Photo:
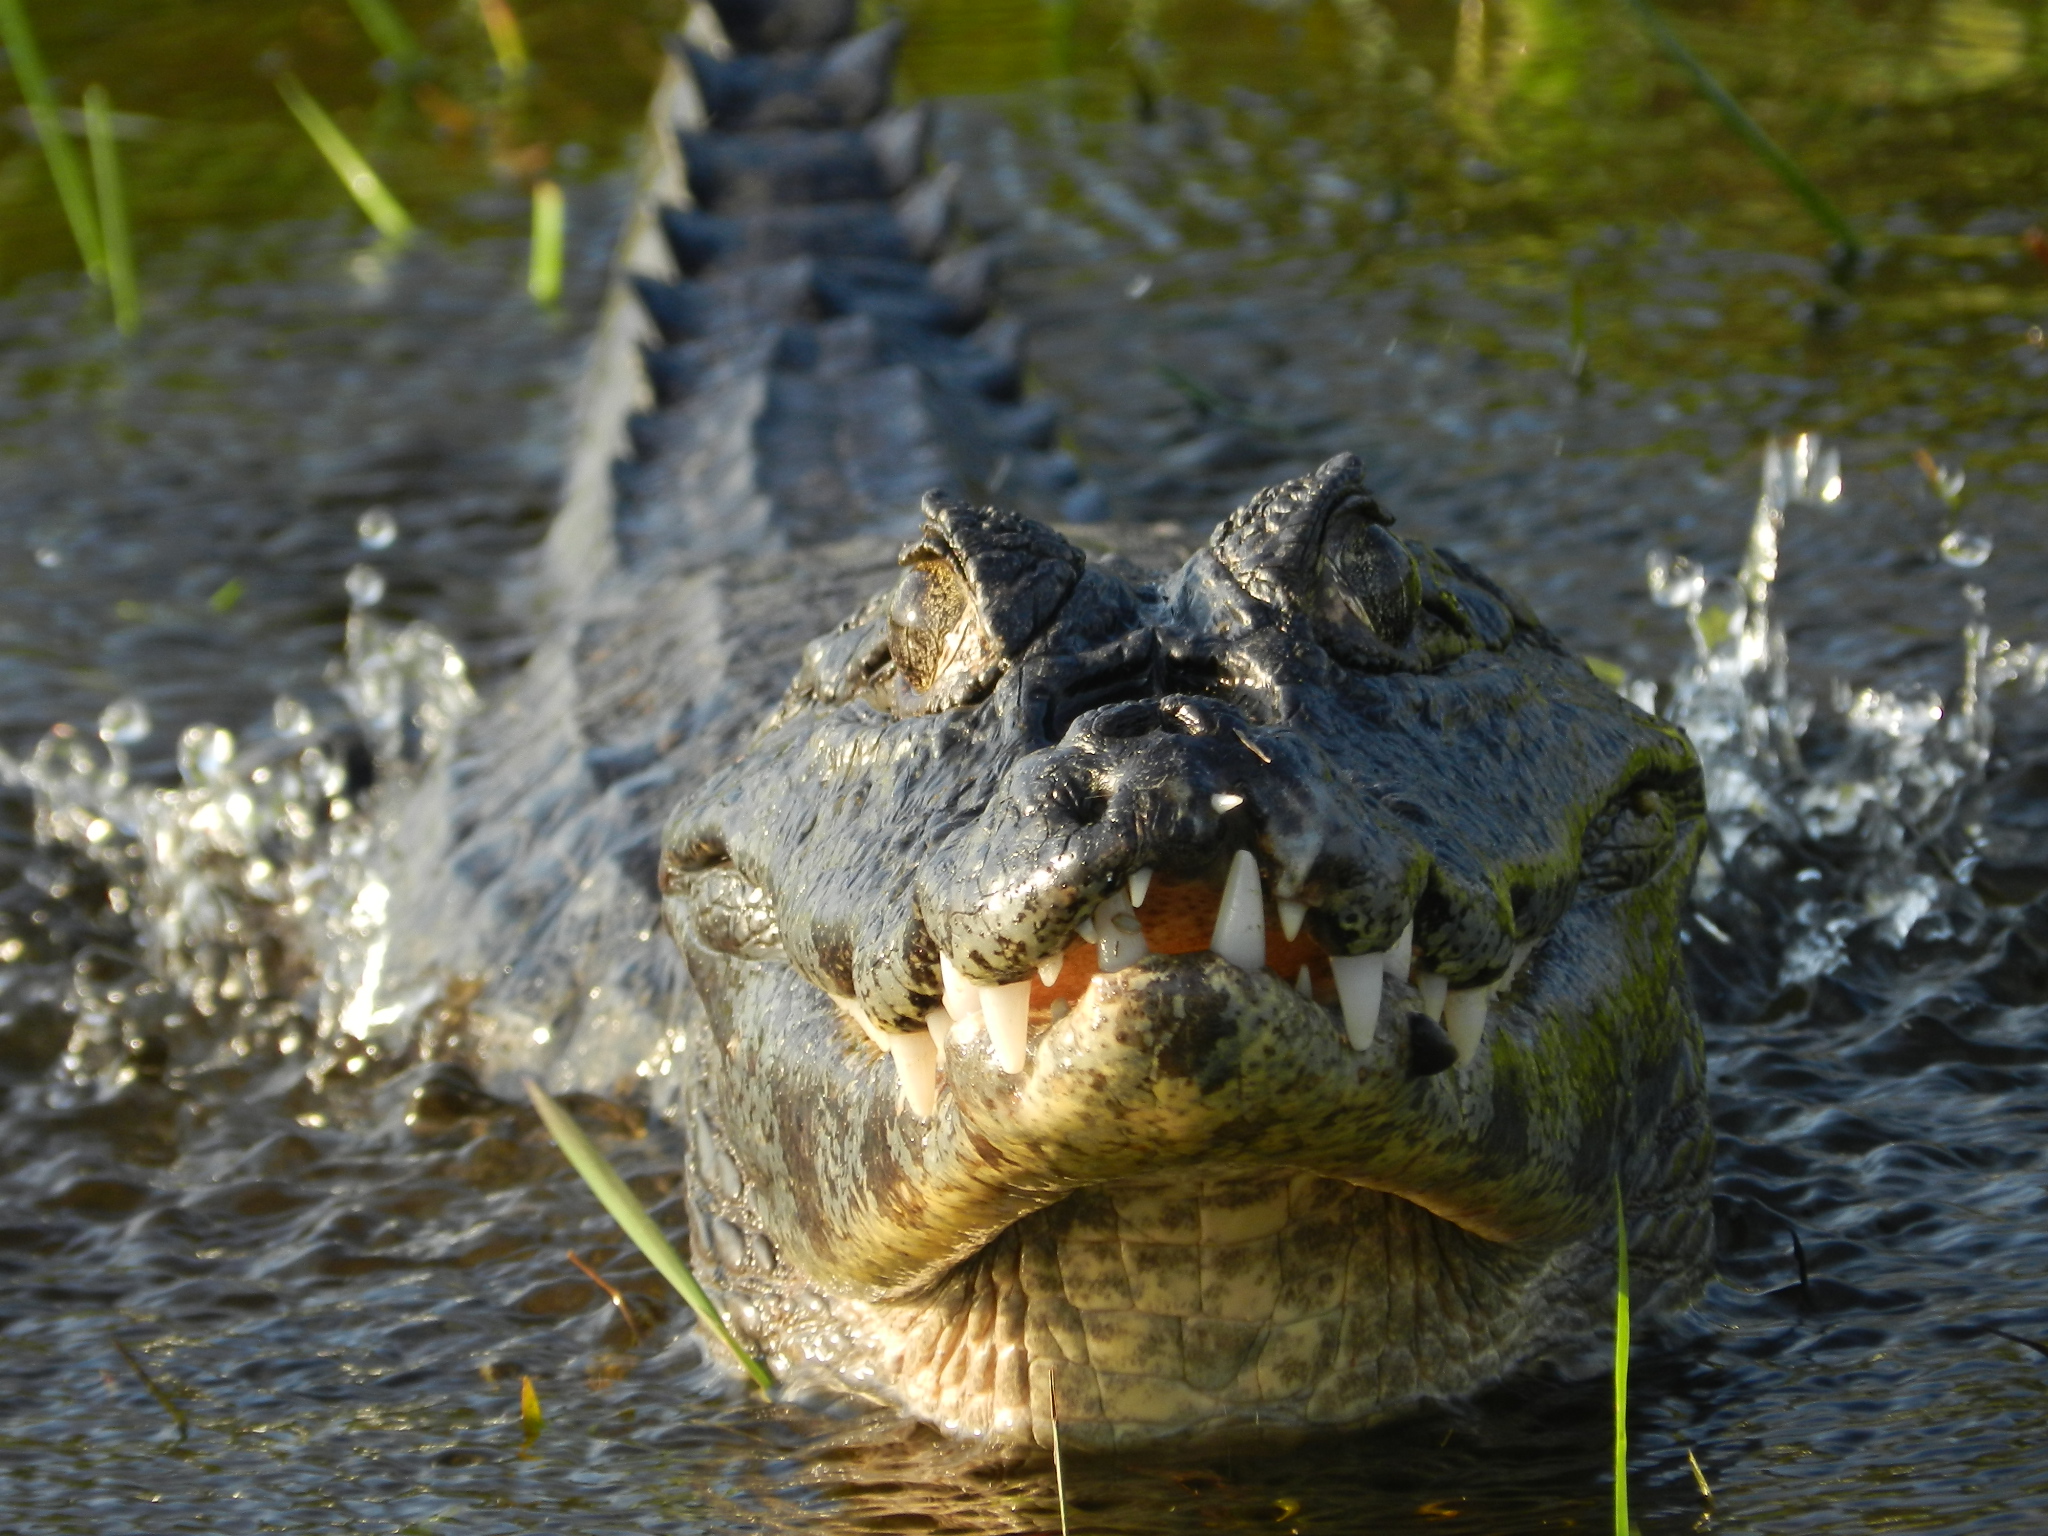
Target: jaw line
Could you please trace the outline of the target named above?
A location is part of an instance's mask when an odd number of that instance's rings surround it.
[[[1001,1070],[984,1029],[948,1046],[934,1116],[924,1122],[899,1104],[887,1060],[874,1061],[875,1113],[918,1126],[918,1134],[897,1141],[915,1154],[902,1171],[908,1201],[890,1200],[892,1232],[875,1234],[892,1273],[867,1277],[877,1298],[917,1294],[1021,1220],[1081,1190],[1136,1177],[1216,1178],[1287,1170],[1321,1176],[1398,1197],[1486,1241],[1506,1243],[1530,1235],[1499,1222],[1497,1212],[1436,1197],[1400,1175],[1401,1152],[1417,1114],[1456,1135],[1465,1066],[1431,1079],[1409,1080],[1399,1032],[1383,1023],[1365,1052],[1349,1046],[1336,1015],[1268,971],[1246,972],[1210,953],[1150,956],[1120,971],[1095,976],[1074,1009],[1056,1023],[1035,1019],[1025,1069],[1015,1077]]]

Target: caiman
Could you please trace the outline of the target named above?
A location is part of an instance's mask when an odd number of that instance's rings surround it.
[[[1475,1390],[1596,1340],[1613,1303],[1617,1213],[1624,1212],[1639,1305],[1680,1304],[1702,1283],[1711,1245],[1704,1055],[1677,934],[1704,823],[1699,763],[1681,732],[1623,701],[1556,643],[1521,601],[1454,555],[1399,536],[1349,455],[1255,494],[1180,562],[1113,521],[1023,388],[1016,327],[992,317],[989,251],[954,245],[951,168],[928,170],[924,108],[888,108],[897,25],[854,33],[852,0],[720,0],[677,41],[616,289],[590,364],[575,468],[534,589],[536,655],[408,800],[382,952],[358,1014],[463,979],[471,1048],[488,1082],[607,1089],[633,1080],[684,1132],[692,1260],[740,1334],[785,1381],[868,1395],[966,1438],[1088,1446],[1355,1427]]]

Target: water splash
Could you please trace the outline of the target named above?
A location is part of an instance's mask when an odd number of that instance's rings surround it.
[[[230,1048],[245,1051],[267,1034],[287,1052],[314,1038],[344,1051],[406,1010],[406,1002],[380,997],[388,902],[386,817],[396,793],[447,747],[478,702],[459,651],[424,622],[395,626],[358,609],[348,621],[344,654],[329,677],[348,715],[322,727],[307,704],[286,695],[275,704],[269,728],[242,740],[218,726],[194,725],[177,742],[178,785],[163,787],[132,782],[128,747],[149,734],[147,711],[135,700],[116,701],[101,717],[98,744],[65,727],[48,733],[24,764],[1,764],[36,797],[38,839],[79,849],[105,872],[115,910],[127,913],[153,976],[169,984],[198,1019],[219,1022]],[[73,1071],[95,1072],[120,1042],[84,1039],[73,1046]]]
[[[1813,435],[1766,444],[1761,488],[1741,566],[1733,578],[1714,578],[1685,558],[1654,552],[1647,565],[1652,599],[1685,614],[1694,654],[1671,681],[1665,714],[1687,731],[1702,757],[1713,837],[1701,865],[1696,896],[1711,903],[1740,855],[1759,837],[1772,838],[1811,861],[1794,877],[1822,888],[1796,907],[1779,974],[1783,985],[1808,980],[1838,965],[1851,934],[1868,929],[1896,947],[1967,878],[1974,832],[1958,819],[1990,763],[1994,722],[1991,695],[2006,684],[2042,687],[2048,654],[1991,637],[1979,587],[1964,588],[1973,616],[1962,632],[1962,680],[1952,702],[1933,691],[1895,692],[1837,682],[1825,701],[1800,696],[1790,688],[1786,639],[1771,610],[1787,513],[1800,504],[1831,504],[1843,491],[1838,456]]]
[[[285,696],[246,741],[217,726],[193,726],[178,742],[179,785],[169,788],[131,783],[128,748],[149,734],[148,713],[133,699],[108,706],[94,741],[66,728],[51,732],[25,764],[0,763],[36,795],[39,837],[78,849],[107,873],[113,906],[133,922],[150,969],[233,1049],[321,1043],[345,1066],[408,1036],[438,1000],[387,971],[396,818],[408,785],[447,750],[478,702],[460,651],[432,627],[378,618],[363,566],[352,572],[345,649],[328,679],[347,714],[323,724],[303,701]],[[2013,683],[2039,690],[2048,674],[2048,651],[1992,638],[1979,589],[1968,586],[1961,683],[1954,697],[1837,684],[1825,700],[1800,696],[1789,681],[1786,638],[1772,611],[1787,515],[1800,506],[1830,504],[1843,493],[1839,457],[1813,436],[1769,443],[1745,553],[1733,576],[1716,575],[1680,556],[1653,554],[1647,571],[1653,599],[1685,616],[1693,655],[1661,690],[1646,679],[1622,679],[1621,691],[1648,709],[1657,705],[1695,741],[1703,763],[1713,832],[1697,885],[1702,930],[1725,938],[1711,914],[1760,846],[1768,846],[1773,909],[1787,916],[1770,934],[1771,961],[1779,986],[1806,981],[1839,965],[1853,936],[1866,931],[1895,946],[1966,897],[1976,833],[1965,811],[1991,759],[1993,693]],[[74,1070],[88,1073],[107,1058],[75,1049]]]

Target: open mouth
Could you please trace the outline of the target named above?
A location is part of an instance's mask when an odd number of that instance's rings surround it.
[[[1384,951],[1334,956],[1310,932],[1308,903],[1271,896],[1255,855],[1243,849],[1232,855],[1221,883],[1195,878],[1157,878],[1151,868],[1136,869],[1075,922],[1068,942],[1041,961],[1034,975],[1006,984],[982,985],[967,980],[949,955],[940,959],[943,1005],[928,1012],[925,1032],[880,1030],[848,1004],[849,1015],[895,1063],[903,1104],[927,1119],[936,1111],[948,1055],[970,1050],[984,1034],[996,1062],[1010,1075],[1025,1072],[1033,1042],[1080,1010],[1096,1015],[1107,1004],[1098,981],[1157,957],[1212,955],[1246,973],[1289,981],[1302,1003],[1329,1018],[1331,1031],[1357,1053],[1370,1050],[1383,1031],[1399,1026],[1406,1034],[1407,1076],[1432,1076],[1471,1059],[1483,1042],[1492,1002],[1511,985],[1537,946],[1531,941],[1517,946],[1505,971],[1484,986],[1457,988],[1415,953],[1412,921]]]

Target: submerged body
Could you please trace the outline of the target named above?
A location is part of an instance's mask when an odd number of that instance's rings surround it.
[[[688,1130],[691,1245],[700,1272],[782,1377],[867,1393],[965,1436],[1097,1444],[1357,1425],[1477,1388],[1590,1335],[1608,1311],[1616,1198],[1627,1211],[1641,1295],[1682,1300],[1703,1278],[1711,1238],[1703,1055],[1676,934],[1704,823],[1697,763],[1680,733],[1627,705],[1561,650],[1520,603],[1451,556],[1397,538],[1348,456],[1259,494],[1192,554],[1023,517],[1088,517],[1097,504],[1019,389],[1015,337],[985,317],[989,263],[975,250],[945,254],[947,172],[923,178],[920,118],[883,114],[891,33],[847,38],[850,6],[731,2],[662,98],[659,140],[680,120],[682,161],[658,162],[591,376],[580,468],[547,550],[548,637],[526,672],[408,801],[386,976],[463,1002],[461,1043],[498,1082],[537,1070],[559,1086],[648,1085]]]

